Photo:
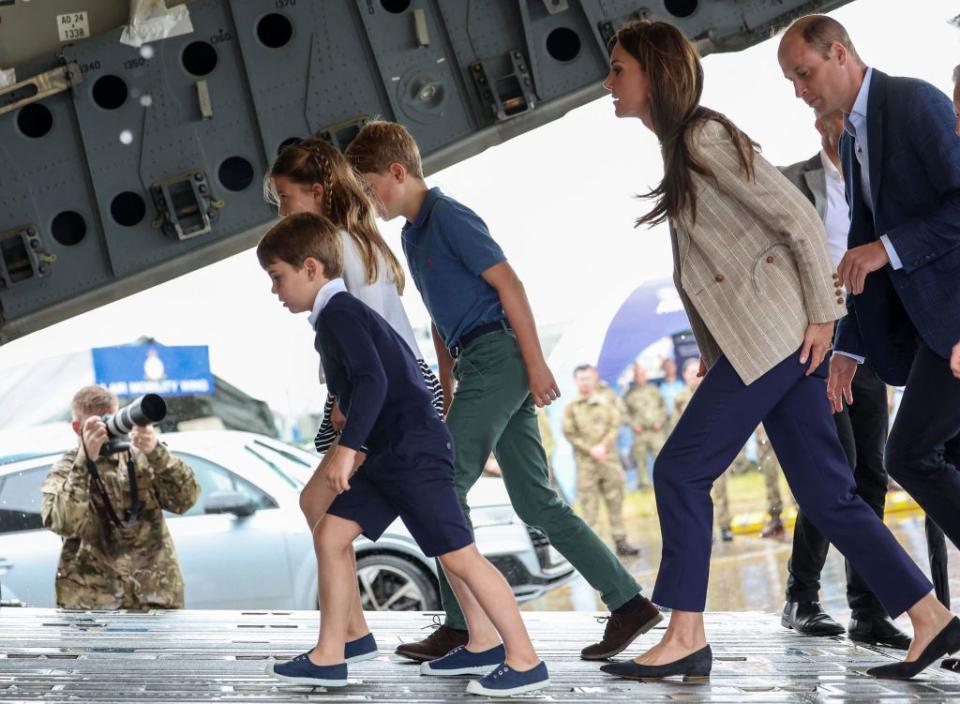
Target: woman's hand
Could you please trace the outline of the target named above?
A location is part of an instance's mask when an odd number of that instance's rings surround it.
[[[806,372],[807,376],[811,375],[823,362],[832,344],[834,321],[826,323],[812,323],[807,326],[799,360],[801,364],[806,364],[809,358],[810,362]]]
[[[704,359],[701,357],[699,361],[699,369],[696,377],[702,378],[706,376],[708,369]]]

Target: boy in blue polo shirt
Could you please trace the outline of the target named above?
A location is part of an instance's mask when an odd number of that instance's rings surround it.
[[[657,608],[639,593],[639,585],[609,549],[551,488],[546,457],[540,439],[534,407],[548,405],[559,396],[557,385],[543,358],[533,318],[521,283],[482,221],[473,211],[424,182],[418,147],[409,132],[400,124],[378,121],[365,124],[345,153],[373,192],[382,218],[406,217],[401,241],[411,272],[432,319],[448,425],[454,440],[456,490],[465,514],[469,518],[466,495],[481,474],[491,450],[495,452],[514,508],[525,523],[543,530],[553,544],[599,592],[612,611],[602,640],[581,650],[583,659],[599,660],[613,657],[662,619]],[[494,661],[492,629],[463,631],[467,625],[447,584],[440,582],[447,622],[423,642],[402,644],[395,652],[422,662],[442,657],[450,648],[466,643],[473,653],[490,649],[489,662]],[[442,675],[448,657],[429,665]]]
[[[309,312],[327,383],[346,419],[337,445],[327,453],[317,471],[337,496],[316,529],[321,622],[318,646],[286,663],[268,665],[267,673],[292,683],[338,688],[347,685],[345,654],[350,608],[356,587],[352,542],[363,533],[374,542],[399,515],[425,555],[438,557],[471,624],[481,631],[491,622],[504,641],[494,665],[466,650],[457,659],[457,668],[448,668],[447,675],[490,674],[468,683],[467,692],[488,696],[511,696],[540,689],[549,685],[547,669],[534,650],[507,583],[501,573],[478,552],[454,491],[451,437],[435,409],[412,350],[381,316],[347,292],[342,277],[341,235],[329,220],[309,212],[289,216],[268,231],[257,247],[258,259],[273,281],[272,291],[292,313]]]

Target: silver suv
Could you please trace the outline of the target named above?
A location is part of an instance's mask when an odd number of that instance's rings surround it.
[[[316,609],[317,573],[311,537],[299,508],[299,493],[318,462],[317,456],[258,434],[229,431],[201,431],[165,434],[162,438],[172,452],[194,468],[203,491],[195,506],[183,515],[166,515],[184,576],[186,607],[210,609]],[[28,606],[55,607],[54,578],[62,540],[40,525],[40,488],[59,452],[41,453],[0,456],[0,582]],[[484,476],[469,495],[477,545],[483,554],[504,573],[519,600],[534,599],[573,575],[573,568],[549,543],[543,533],[521,523],[510,505],[502,480]],[[398,519],[375,544],[361,537],[356,543],[358,577],[365,609],[371,610],[433,610],[440,607],[434,560],[426,558]]]

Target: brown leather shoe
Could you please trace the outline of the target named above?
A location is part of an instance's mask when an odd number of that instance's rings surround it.
[[[468,631],[455,629],[441,624],[438,617],[434,617],[435,621],[427,627],[436,627],[435,631],[426,638],[420,641],[409,642],[400,644],[395,650],[396,654],[418,662],[430,661],[442,657],[457,646],[465,646],[469,641]]]
[[[606,625],[602,641],[581,649],[581,658],[585,660],[601,660],[608,659],[618,654],[628,647],[636,638],[648,631],[661,621],[663,617],[655,605],[643,596],[638,606],[623,614],[612,614],[606,618]]]
[[[785,536],[785,528],[781,520],[779,518],[771,520],[762,530],[761,533],[761,538],[779,538]]]
[[[621,557],[625,557],[636,556],[640,554],[640,550],[631,544],[624,538],[615,541],[615,546],[616,554]]]

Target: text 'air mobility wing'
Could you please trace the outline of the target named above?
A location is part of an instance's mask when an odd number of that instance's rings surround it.
[[[0,343],[209,264],[253,245],[274,214],[258,192],[269,161],[289,142],[315,133],[343,148],[367,119],[379,117],[405,123],[421,145],[427,172],[435,171],[550,121],[601,95],[609,40],[621,23],[636,16],[672,20],[696,41],[702,53],[737,50],[763,40],[801,14],[833,9],[847,0],[395,0],[202,0],[166,6],[162,0],[0,0]]]

